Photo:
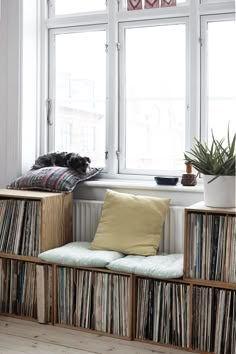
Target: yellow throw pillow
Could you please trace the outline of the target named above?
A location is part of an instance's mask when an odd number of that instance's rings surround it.
[[[90,250],[109,250],[118,251],[122,253],[148,256],[155,255],[160,243],[160,236],[162,228],[169,205],[170,199],[159,198],[143,196],[139,196],[107,190],[103,207],[101,218],[93,241],[90,246]]]

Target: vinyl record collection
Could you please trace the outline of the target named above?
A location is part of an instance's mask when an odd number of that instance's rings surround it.
[[[201,279],[229,282],[236,283],[236,264],[235,260],[236,248],[236,220],[235,216],[214,214],[192,213],[188,213],[188,219],[187,262],[187,266],[186,273],[187,277]]]
[[[36,320],[41,323],[48,323],[96,332],[104,335],[117,336],[122,338],[179,347],[192,351],[222,354],[235,354],[236,342],[236,218],[235,209],[231,208],[218,209],[206,207],[202,201],[185,209],[185,227],[183,279],[156,279],[142,275],[112,271],[105,269],[61,265],[52,263],[47,264],[38,258],[31,258],[44,250],[55,248],[70,241],[70,207],[67,215],[65,211],[66,205],[71,205],[72,200],[63,194],[59,195],[19,191],[13,192],[3,190],[0,202],[0,314]],[[58,219],[63,221],[58,227]]]
[[[37,319],[37,298],[40,298],[40,293],[37,294],[36,281],[36,264],[34,263],[1,258],[0,261],[0,313],[7,313]],[[51,293],[51,278],[49,275],[47,283],[41,284],[42,288],[47,289],[47,294],[45,300],[48,304],[52,304]],[[51,316],[51,306],[48,305],[47,319],[50,320]],[[47,273],[51,273],[51,266],[43,265]],[[39,309],[40,311],[44,309]]]
[[[57,267],[57,322],[60,324],[92,329],[99,331],[113,334],[119,336],[128,336],[129,324],[129,316],[128,311],[129,307],[130,295],[129,277],[126,276],[80,269],[74,269],[66,267]]]
[[[189,295],[190,286],[185,284],[160,281],[149,279],[144,279],[140,278],[137,280],[136,319],[136,338],[141,339],[146,339],[162,343],[167,343],[184,347],[189,347],[189,324],[190,312],[189,305],[190,293]]]
[[[0,251],[3,252],[21,255],[33,256],[37,256],[39,252],[40,219],[41,207],[40,202],[31,200],[29,201],[18,199],[2,199],[0,202]]]
[[[193,348],[202,351],[206,351],[224,354],[235,353],[236,345],[236,291],[227,290],[215,288],[212,288],[193,286],[193,329],[192,340]]]

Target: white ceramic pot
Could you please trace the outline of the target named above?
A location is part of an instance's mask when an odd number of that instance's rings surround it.
[[[232,207],[236,207],[236,176],[220,176],[212,182],[208,183],[208,182],[215,177],[212,175],[203,175],[204,187],[204,201],[206,206],[213,207],[224,207],[228,208]]]

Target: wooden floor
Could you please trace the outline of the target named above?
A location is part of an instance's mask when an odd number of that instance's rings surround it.
[[[66,329],[48,325],[41,325],[35,322],[28,321],[2,316],[0,316],[0,354],[12,354],[21,353],[44,354],[58,353],[73,354],[90,354],[88,353],[97,354],[107,353],[118,354],[149,354],[153,353],[168,354],[184,354],[189,352],[162,347],[155,345],[131,341],[120,340],[114,338],[85,333],[74,330]]]

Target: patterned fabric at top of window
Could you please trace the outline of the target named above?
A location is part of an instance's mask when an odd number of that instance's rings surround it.
[[[149,9],[165,7],[170,7],[187,4],[188,0],[123,0],[122,3],[122,8],[129,10],[134,10]]]
[[[106,1],[104,0],[55,0],[54,4],[55,8],[55,15],[63,15],[79,13],[83,13],[101,11],[105,11],[106,9]]]

